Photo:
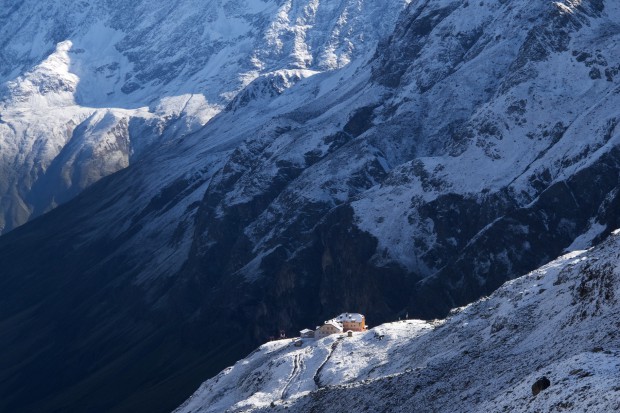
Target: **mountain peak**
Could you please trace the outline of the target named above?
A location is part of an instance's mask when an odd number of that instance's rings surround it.
[[[183,0],[174,6],[162,1],[143,1],[128,3],[123,1],[83,2],[77,8],[65,3],[28,1],[0,16],[0,21],[7,30],[0,55],[5,63],[0,78],[3,84],[0,102],[3,108],[3,127],[0,131],[0,143],[4,143],[3,163],[12,173],[1,190],[0,227],[6,232],[75,195],[96,180],[86,180],[87,185],[53,182],[63,178],[48,176],[47,169],[61,162],[63,149],[91,153],[89,175],[100,177],[106,176],[136,161],[145,146],[156,145],[198,130],[256,80],[292,70],[308,75],[340,68],[371,53],[379,39],[388,33],[405,4],[404,0],[387,9],[375,0],[337,2],[236,0],[224,2]],[[110,110],[138,123],[150,123],[149,142],[144,143],[143,130],[127,132],[128,151],[92,152],[87,143],[98,136],[72,136],[70,131],[98,110]],[[56,202],[38,191],[43,180]],[[47,112],[45,124],[37,122],[33,113]],[[113,167],[104,156],[124,159]],[[44,147],[39,153],[24,153],[30,147]],[[286,81],[278,87],[285,88],[295,83]],[[248,90],[242,99],[254,96]],[[75,165],[67,164],[64,169],[75,169]]]

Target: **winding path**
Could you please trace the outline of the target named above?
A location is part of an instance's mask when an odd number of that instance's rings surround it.
[[[327,363],[329,361],[339,344],[339,341],[335,341],[331,346],[330,352],[326,358],[317,370],[317,371],[313,378],[316,385],[319,389],[325,386],[321,385],[320,376],[322,370]]]
[[[291,386],[297,379],[301,374],[304,369],[303,359],[301,354],[296,354],[293,359],[293,369],[282,392],[281,399],[283,400],[289,397],[289,390]]]

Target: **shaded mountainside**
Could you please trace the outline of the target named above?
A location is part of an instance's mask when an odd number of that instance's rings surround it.
[[[620,359],[618,324],[620,283],[620,231],[592,250],[572,252],[518,279],[508,282],[491,295],[470,305],[455,309],[447,319],[430,321],[406,320],[380,325],[366,332],[354,333],[352,338],[338,333],[319,340],[303,339],[299,348],[289,339],[267,343],[202,385],[175,413],[258,412],[339,412],[364,411],[415,412],[448,412],[617,411],[620,407],[618,386]]]
[[[619,194],[618,49],[620,6],[610,1],[559,2],[514,0],[489,3],[431,0],[411,2],[398,18],[395,30],[385,28],[401,4],[382,15],[376,39],[385,31],[381,44],[325,71],[309,65],[255,77],[204,125],[146,149],[129,167],[95,183],[70,202],[0,238],[0,366],[0,410],[122,412],[171,410],[204,380],[282,328],[291,331],[352,308],[365,314],[377,324],[405,314],[434,319],[493,291],[505,281],[532,270],[567,251],[596,244],[617,227]],[[284,11],[296,10],[297,2],[283,2]],[[43,386],[39,380],[52,374],[56,380]],[[287,27],[282,15],[274,20]]]
[[[376,0],[323,2],[318,1],[238,0],[127,1],[119,0],[93,1],[20,0],[4,7],[0,21],[0,109],[0,233],[4,233],[72,198],[94,182],[133,163],[152,148],[195,131],[227,106],[240,107],[249,101],[275,96],[305,77],[344,66],[372,52],[378,40],[389,33],[406,2],[394,0],[389,8]]]

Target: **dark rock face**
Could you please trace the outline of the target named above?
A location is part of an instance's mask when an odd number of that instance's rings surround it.
[[[454,2],[445,7],[434,9],[429,7],[430,1],[425,1],[420,4],[410,4],[407,15],[403,16],[403,24],[399,24],[393,35],[388,39],[384,45],[380,45],[378,49],[382,51],[379,55],[380,63],[375,73],[378,82],[390,87],[397,87],[400,83],[402,77],[408,69],[411,62],[416,60],[427,38],[439,23],[459,7],[459,2]],[[407,47],[393,47],[394,44],[399,45],[407,45]]]
[[[479,234],[443,268],[430,278],[421,282],[414,299],[424,303],[422,307],[445,313],[452,307],[463,305],[479,297],[480,291],[492,291],[511,278],[531,270],[531,265],[538,266],[561,254],[585,228],[591,218],[606,210],[606,206],[612,198],[617,203],[620,168],[620,150],[614,149],[599,162],[581,171],[566,181],[551,186],[543,192],[537,200],[526,208],[513,208]],[[432,310],[421,314],[426,317],[433,316]],[[445,298],[438,300],[438,295]],[[433,297],[431,302],[427,297]]]
[[[539,394],[542,391],[550,387],[551,386],[551,382],[550,381],[547,377],[544,376],[540,378],[532,385],[532,394],[535,396]]]

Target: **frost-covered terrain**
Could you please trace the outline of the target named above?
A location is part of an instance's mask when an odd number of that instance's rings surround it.
[[[572,252],[529,274],[507,283],[490,296],[465,307],[457,309],[445,320],[425,321],[409,320],[384,324],[350,338],[343,335],[333,335],[320,340],[304,339],[302,347],[295,347],[289,339],[264,344],[250,355],[206,382],[175,413],[206,413],[276,411],[299,412],[349,412],[353,411],[420,412],[531,412],[535,411],[610,412],[620,410],[620,321],[620,230],[601,245],[591,250]],[[550,386],[534,397],[531,386],[542,376],[549,380]]]
[[[205,1],[187,0],[171,3],[167,1],[54,1],[25,0],[0,2],[4,11],[0,17],[0,135],[0,233],[6,232],[69,199],[94,182],[135,162],[147,148],[195,131],[232,102],[238,94],[254,81],[235,104],[242,105],[253,99],[276,95],[305,77],[342,67],[373,52],[378,40],[389,33],[406,0],[396,0],[386,3],[373,0],[311,1],[249,0]]]
[[[567,252],[595,246],[620,225],[620,111],[620,4],[610,0],[518,0],[471,2],[458,0],[372,1],[323,1],[117,2],[23,2],[6,9],[12,16],[3,28],[16,35],[2,44],[3,73],[3,131],[23,130],[31,112],[12,112],[22,104],[31,109],[43,104],[42,121],[27,127],[46,143],[49,130],[67,131],[66,125],[52,120],[79,113],[68,145],[36,146],[39,150],[7,151],[8,191],[19,195],[13,206],[26,204],[21,181],[32,198],[47,200],[31,212],[42,211],[63,200],[54,182],[96,182],[60,207],[0,237],[0,367],[0,410],[27,412],[54,411],[126,412],[171,410],[202,382],[282,329],[290,332],[348,310],[362,311],[375,325],[406,315],[433,320],[491,293],[501,285]],[[38,165],[38,152],[53,159],[43,174],[10,165]],[[37,39],[35,27],[49,28],[40,51],[23,48]],[[55,102],[66,107],[57,117]],[[129,166],[100,180],[107,172]],[[56,381],[39,382],[51,374]]]

